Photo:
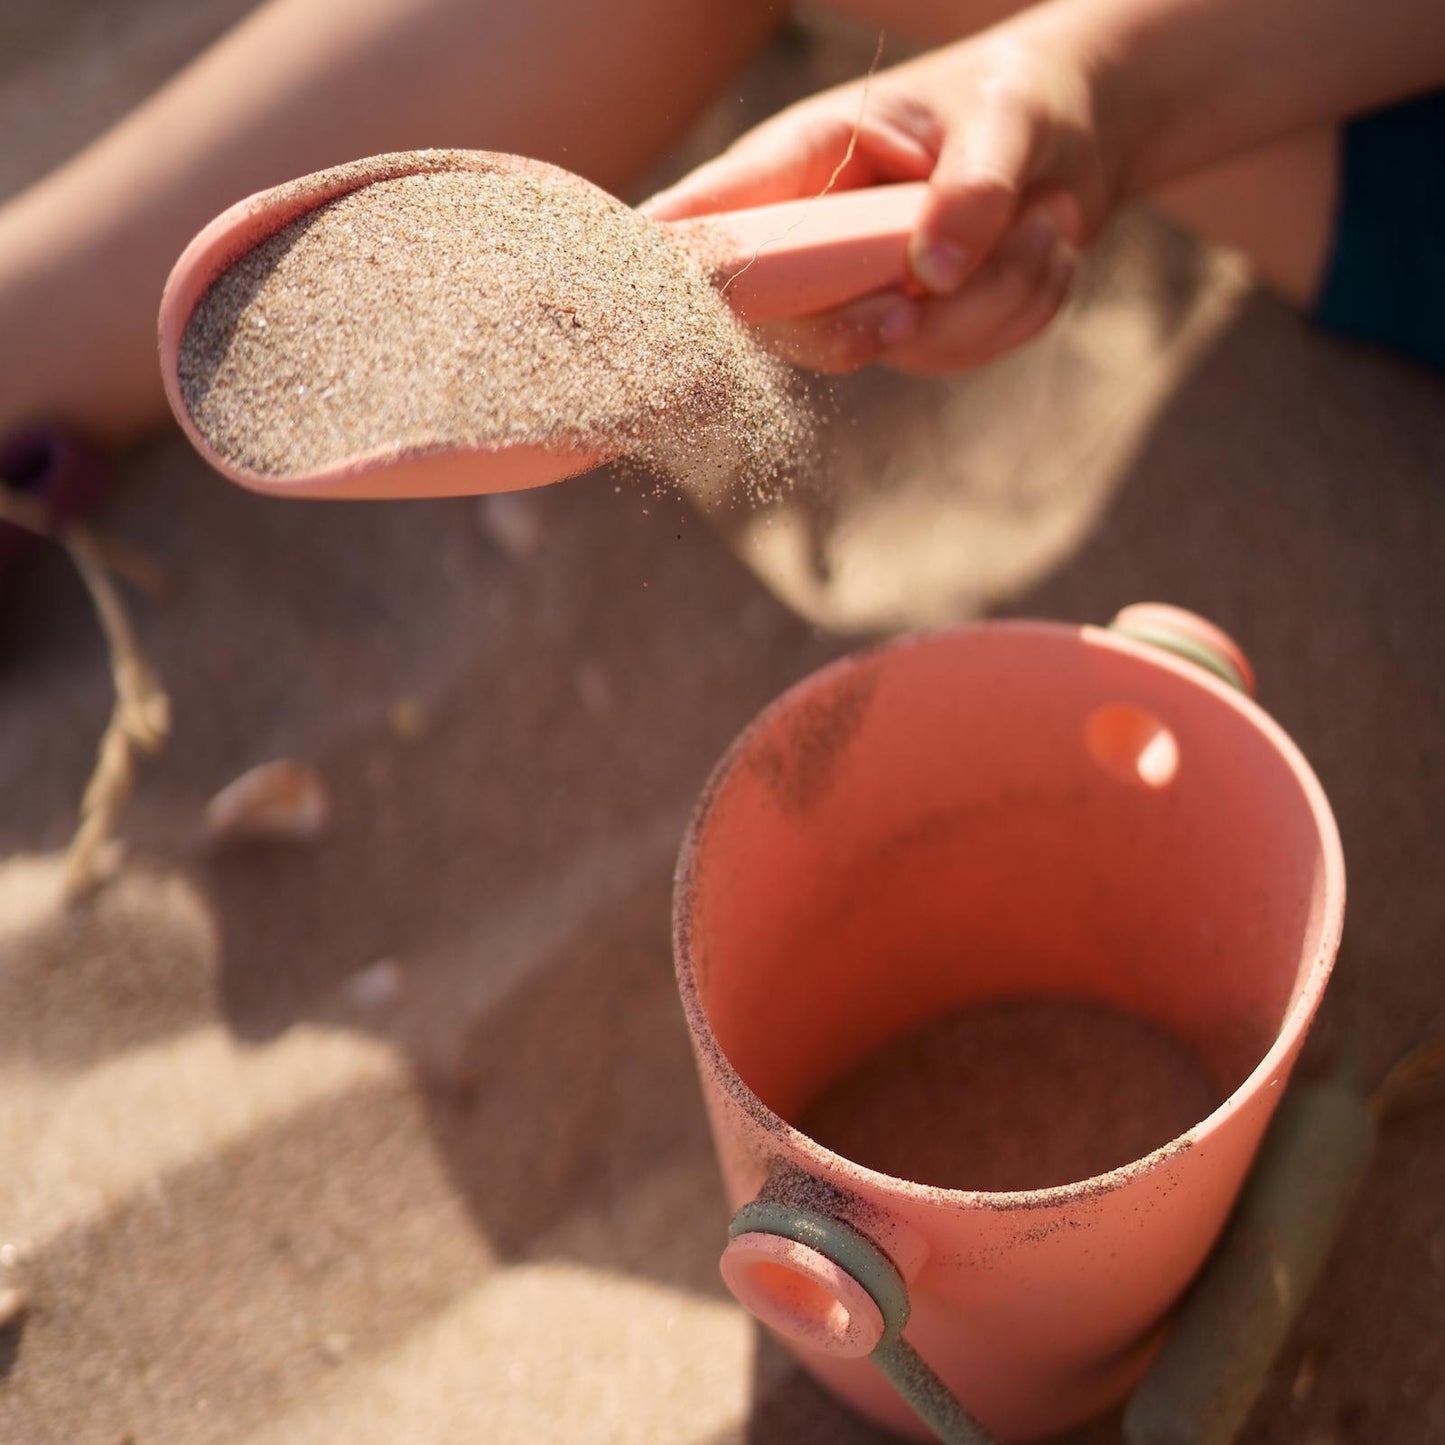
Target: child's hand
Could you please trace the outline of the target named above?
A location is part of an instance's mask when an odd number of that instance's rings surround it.
[[[1118,189],[1121,163],[1112,140],[1113,118],[1106,113],[1104,71],[1060,34],[1026,15],[992,32],[935,51],[871,78],[854,152],[834,184],[838,189],[927,178],[932,192],[908,252],[916,288],[872,295],[832,313],[763,327],[768,345],[800,364],[820,370],[848,370],[878,360],[913,371],[943,371],[979,364],[1035,335],[1055,314],[1073,276],[1076,248],[1096,234]],[[846,155],[863,99],[863,82],[855,82],[798,103],[762,124],[643,208],[657,219],[674,219],[817,194]]]

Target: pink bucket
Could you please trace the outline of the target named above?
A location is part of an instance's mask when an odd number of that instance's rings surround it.
[[[735,1227],[722,1262],[728,1286],[828,1388],[878,1423],[918,1438],[971,1439],[969,1417],[1007,1439],[1041,1439],[1116,1405],[1148,1368],[1173,1308],[1218,1238],[1323,995],[1343,925],[1344,869],[1337,829],[1321,787],[1291,740],[1247,695],[1253,677],[1239,649],[1208,623],[1173,609],[1146,606],[1123,613],[1112,629],[1007,621],[901,641],[832,665],[794,687],[753,722],[717,767],[693,818],[679,862],[675,918],[676,968]],[[1191,1047],[1226,1098],[1208,1117],[1138,1161],[1068,1185],[1013,1194],[946,1189],[877,1173],[826,1149],[792,1125],[830,1082],[904,1030],[968,1003],[1022,996],[1087,997],[1153,1021]]]

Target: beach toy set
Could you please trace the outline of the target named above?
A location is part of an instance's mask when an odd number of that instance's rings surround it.
[[[908,1437],[963,1443],[1044,1439],[1125,1402],[1130,1445],[1220,1445],[1231,1437],[1331,1239],[1370,1150],[1373,1120],[1357,1092],[1298,1092],[1260,1153],[1337,956],[1344,909],[1344,870],[1338,830],[1321,787],[1293,742],[1253,700],[1254,674],[1241,649],[1214,625],[1180,609],[1152,604],[1125,609],[1108,628],[1012,620],[905,638],[837,662],[794,686],[750,725],[715,769],[686,835],[676,873],[676,974],[732,1216],[719,1267],[730,1290],[822,1384],[871,1420]],[[1146,1021],[1190,1051],[1220,1102],[1179,1134],[1102,1173],[1017,1191],[953,1188],[870,1169],[818,1143],[798,1123],[830,1084],[905,1032],[962,1009],[1018,999],[1085,1001]],[[256,476],[221,456],[187,415],[178,362],[189,317],[219,274],[283,227],[341,195],[428,163],[420,154],[362,162],[250,197],[219,217],[188,246],[167,286],[159,333],[167,392],[189,438],[217,471],[246,486],[287,496],[392,497],[515,490],[569,477],[608,458],[527,444],[349,456],[299,474]],[[803,315],[906,281],[906,245],[926,192],[920,185],[876,188],[710,219],[712,255],[728,302],[747,320]],[[447,165],[524,168],[567,188],[585,181],[519,158],[448,152]],[[988,1098],[960,1097],[958,1111],[988,1109]],[[1032,1064],[1026,1051],[1014,1062],[1021,1087]]]

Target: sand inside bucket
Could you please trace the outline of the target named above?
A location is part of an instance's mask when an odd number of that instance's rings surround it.
[[[972,1005],[939,1016],[883,1045],[829,1085],[802,1114],[797,1127],[845,1158],[896,1177],[947,1188],[999,1191],[1035,1189],[1078,1182],[1139,1159],[1205,1119],[1222,1097],[1197,1056],[1182,1041],[1149,1021],[1103,1004],[1079,998],[1005,1000]]]

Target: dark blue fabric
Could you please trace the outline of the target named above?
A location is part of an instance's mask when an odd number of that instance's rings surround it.
[[[1389,346],[1445,371],[1445,95],[1445,91],[1349,123],[1342,136],[1341,195],[1333,251],[1314,316],[1318,324],[1343,334]]]

